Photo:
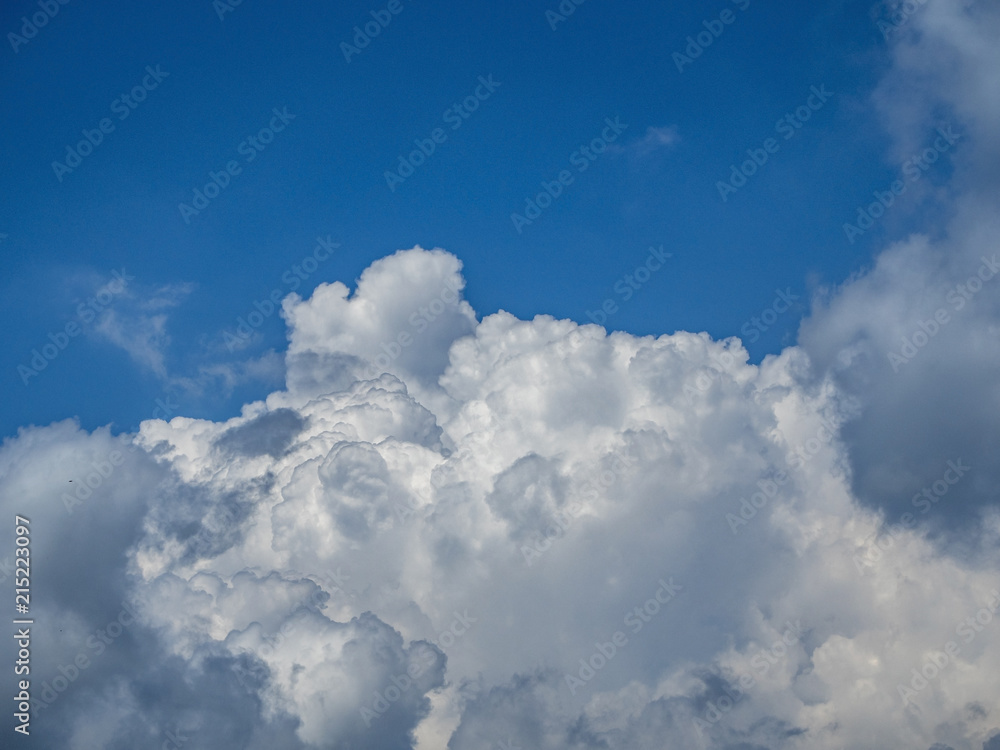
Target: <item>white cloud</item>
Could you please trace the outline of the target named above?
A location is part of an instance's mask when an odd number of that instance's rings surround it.
[[[166,350],[171,340],[167,330],[168,314],[164,311],[179,304],[194,289],[192,284],[171,284],[152,289],[136,289],[133,281],[114,305],[102,311],[96,321],[95,330],[98,335],[126,352],[137,364],[162,378],[168,377],[165,362]]]
[[[981,508],[997,503],[996,484],[1000,480],[993,447],[1000,432],[996,418],[995,374],[1000,364],[1000,354],[990,333],[1000,315],[1000,244],[1000,218],[995,210],[1000,193],[996,164],[1000,149],[1000,110],[996,105],[1000,91],[1000,52],[992,42],[1000,23],[997,7],[986,3],[936,2],[928,4],[893,36],[894,65],[874,96],[894,142],[894,153],[901,159],[922,151],[939,126],[949,123],[964,137],[947,157],[954,167],[947,190],[937,192],[928,208],[949,217],[945,224],[894,243],[877,258],[873,269],[818,298],[812,316],[801,326],[800,341],[821,374],[833,371],[838,387],[865,402],[864,414],[846,431],[854,473],[853,488],[865,504],[887,508],[893,520],[911,506],[910,498],[924,483],[937,479],[947,460],[961,457],[975,467],[968,478],[949,496],[949,512],[935,514],[932,520],[964,547],[967,534],[975,532]]]
[[[680,139],[676,126],[648,126],[645,133],[640,137],[624,145],[618,144],[609,144],[608,150],[615,153],[628,153],[631,157],[639,159],[647,157],[659,150],[668,148],[676,144]]]
[[[915,331],[992,252],[997,220],[980,155],[993,153],[995,67],[959,86],[945,85],[990,60],[997,10],[937,0],[908,24],[881,99],[888,122],[920,122],[900,83],[915,70],[933,77],[929,92],[953,105],[971,134],[955,183],[954,217],[941,237],[915,235],[889,246],[870,269],[819,298],[796,346],[752,366],[739,340],[714,341],[704,334],[637,337],[540,315],[526,322],[502,311],[480,320],[462,296],[461,263],[446,251],[415,248],[378,261],[365,271],[353,296],[342,283],[319,285],[310,299],[287,297],[282,312],[290,330],[285,387],[224,423],[184,418],[144,421],[134,450],[104,476],[119,445],[104,429],[88,435],[70,421],[23,431],[0,448],[3,512],[31,514],[39,573],[37,684],[51,683],[79,652],[92,660],[46,710],[39,731],[52,746],[145,745],[168,723],[179,724],[191,747],[378,747],[465,748],[736,747],[855,749],[892,746],[995,750],[1000,684],[1000,624],[992,611],[1000,561],[995,462],[998,284],[984,287],[897,373],[885,353]],[[974,467],[947,495],[953,511],[885,536],[883,526],[914,510],[910,495],[958,456]],[[87,643],[121,612],[127,601],[139,617],[99,652]],[[101,491],[68,514],[61,499],[69,486],[95,475]],[[675,599],[656,602],[663,581],[680,584]],[[922,61],[933,54],[947,63],[930,69]],[[872,560],[873,534],[884,549]]]
[[[999,722],[988,708],[1000,666],[987,629],[915,699],[922,713],[911,718],[896,689],[933,649],[944,647],[962,616],[975,615],[997,584],[995,551],[962,562],[943,555],[916,530],[899,536],[878,563],[860,568],[853,561],[881,520],[856,504],[845,471],[845,444],[821,431],[851,416],[853,406],[833,383],[812,384],[805,352],[794,348],[752,367],[741,345],[692,334],[640,338],[545,317],[523,322],[502,311],[475,324],[473,315],[439,316],[445,331],[424,331],[449,357],[437,381],[402,355],[391,362],[400,374],[353,379],[401,315],[361,316],[345,306],[398,302],[399,286],[366,282],[352,302],[332,288],[286,304],[291,330],[288,389],[245,408],[243,416],[221,424],[184,418],[143,423],[137,451],[103,485],[134,520],[102,535],[106,548],[125,552],[132,578],[102,609],[67,593],[53,597],[47,621],[74,623],[38,671],[47,678],[129,597],[141,617],[136,629],[108,648],[108,658],[51,708],[84,737],[83,695],[122,693],[134,703],[142,688],[118,654],[194,691],[245,697],[190,709],[184,732],[204,744],[211,723],[241,721],[251,736],[317,748],[359,741],[406,748],[409,734],[451,739],[455,750],[512,741],[523,747],[685,746],[854,747],[896,743],[974,748]],[[66,424],[28,431],[0,452],[9,487],[4,508],[30,507],[60,491],[66,478],[46,472],[54,450],[75,458],[77,476],[114,443]],[[403,313],[434,298],[458,266],[448,254],[414,249],[378,262],[379,280],[410,277]],[[57,508],[32,520],[71,537],[76,550],[93,548],[75,535],[110,510],[105,506],[77,508],[72,521]],[[564,679],[618,637],[627,641],[575,691]],[[745,675],[754,677],[745,697],[713,723],[711,709]],[[111,580],[123,573],[121,557],[97,558],[87,574]],[[761,505],[734,534],[725,516],[741,513],[741,497]],[[415,683],[390,702],[385,692],[424,659]],[[158,727],[158,702],[148,698],[129,715]],[[649,605],[663,579],[683,588],[668,605]],[[108,707],[116,739],[138,730]],[[780,491],[752,496],[782,469],[789,474]],[[778,654],[789,621],[803,628]],[[329,380],[319,362],[346,362]]]

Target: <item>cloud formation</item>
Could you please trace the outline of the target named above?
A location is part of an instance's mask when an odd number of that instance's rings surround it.
[[[753,366],[740,341],[692,333],[640,337],[540,315],[527,322],[502,311],[480,319],[462,295],[461,261],[446,251],[412,248],[377,261],[363,273],[353,294],[343,283],[320,284],[308,300],[291,293],[282,304],[289,337],[285,386],[224,423],[180,417],[145,421],[135,437],[83,431],[72,421],[24,429],[0,448],[3,513],[31,515],[39,601],[33,667],[38,747],[109,748],[162,745],[169,732],[194,748],[663,748],[915,748],[991,750],[1000,744],[1000,688],[996,386],[1000,279],[985,278],[996,249],[995,187],[979,165],[996,147],[995,8],[938,0],[897,33],[894,67],[878,97],[906,155],[945,101],[969,140],[956,154],[952,216],[940,234],[911,236],[884,250],[871,269],[818,296],[796,345]],[[958,309],[948,295],[975,276],[981,287]],[[934,98],[910,100],[905,83],[919,74]],[[916,499],[932,497],[950,511],[922,513]],[[69,501],[69,480],[93,490]],[[930,52],[950,64],[927,70],[923,61]]]

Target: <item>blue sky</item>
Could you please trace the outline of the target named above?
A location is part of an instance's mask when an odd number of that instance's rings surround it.
[[[341,244],[336,254],[296,289],[305,296],[319,282],[341,280],[349,285],[374,259],[413,245],[444,248],[463,260],[467,298],[481,317],[503,308],[524,319],[541,312],[582,322],[608,298],[623,302],[606,327],[644,335],[703,330],[718,338],[736,334],[785,288],[801,300],[759,336],[743,337],[754,361],[792,342],[815,286],[839,282],[869,262],[878,243],[922,224],[916,211],[900,211],[851,245],[841,227],[869,193],[890,183],[896,169],[885,156],[885,134],[864,102],[887,62],[886,43],[873,18],[881,11],[859,3],[706,3],[677,8],[647,1],[622,6],[591,0],[551,28],[546,4],[518,3],[496,7],[401,2],[386,28],[348,62],[340,47],[381,8],[360,3],[291,9],[247,1],[222,14],[208,2],[184,2],[156,10],[125,3],[68,3],[30,40],[7,39],[0,92],[5,102],[0,222],[6,340],[0,370],[11,395],[0,428],[8,436],[21,426],[77,415],[90,428],[112,421],[116,429],[133,429],[166,397],[187,415],[221,419],[273,388],[275,378],[242,378],[229,390],[214,381],[195,390],[176,386],[202,369],[285,349],[284,324],[272,314],[251,346],[233,353],[220,344],[257,300],[283,285],[282,274],[311,252],[319,235]],[[140,298],[170,289],[156,346],[164,362],[159,373],[107,338],[86,330],[26,386],[17,368],[76,316],[76,308],[125,267]],[[715,184],[772,135],[781,147],[739,191],[722,200]],[[567,168],[576,178],[540,218],[518,232],[509,217]],[[234,158],[242,169],[203,211],[186,223],[177,207]],[[406,181],[390,190],[384,174],[440,126],[446,138]],[[672,258],[625,302],[613,287],[660,245]],[[105,117],[113,128],[73,172],[57,175],[52,165]],[[776,121],[805,103],[814,85],[834,93],[788,141],[774,131]],[[581,173],[569,160],[616,116],[628,128]],[[673,57],[727,9],[733,22],[680,72]],[[295,117],[249,164],[239,145],[270,123],[276,107]],[[445,112],[475,92],[481,75],[500,83],[455,130]],[[0,29],[16,35],[37,5],[13,2],[0,11]],[[123,120],[121,96],[145,80],[156,84]],[[146,66],[167,74],[157,84]]]

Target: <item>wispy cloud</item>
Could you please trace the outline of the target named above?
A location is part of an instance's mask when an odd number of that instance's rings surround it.
[[[675,126],[663,127],[648,126],[643,136],[623,144],[610,144],[608,148],[612,153],[625,154],[634,158],[642,158],[647,157],[657,152],[670,148],[680,141],[680,136]]]
[[[101,312],[94,329],[99,337],[125,351],[137,364],[164,379],[168,377],[165,361],[166,351],[172,341],[168,332],[168,310],[178,306],[194,290],[194,285],[187,283],[168,284],[146,289],[140,282],[133,282],[129,289],[111,306]]]

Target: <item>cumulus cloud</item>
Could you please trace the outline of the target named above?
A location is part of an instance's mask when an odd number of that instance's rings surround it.
[[[1000,514],[996,511],[996,342],[1000,280],[988,281],[957,310],[947,295],[978,272],[996,235],[991,186],[970,153],[957,167],[952,219],[942,234],[905,237],[881,253],[871,269],[818,296],[797,345],[752,366],[741,341],[690,333],[639,337],[542,315],[523,321],[503,311],[480,319],[464,299],[460,260],[441,249],[412,248],[377,261],[363,273],[354,292],[339,282],[286,298],[285,386],[223,423],[180,417],[145,421],[135,437],[83,431],[72,421],[25,429],[0,448],[0,507],[31,517],[38,592],[32,676],[39,747],[155,747],[180,733],[184,748],[665,748],[996,748],[998,740]],[[900,81],[928,49],[953,61],[930,90],[953,105],[971,135],[965,147],[991,153],[993,104],[976,105],[996,79],[983,74],[964,87],[947,86],[947,77],[985,63],[997,10],[940,0],[915,17],[895,48]],[[879,94],[888,122],[898,115],[905,88],[890,83]],[[922,345],[914,337],[940,306],[950,315]],[[953,512],[921,513],[916,497]]]
[[[997,728],[990,702],[999,668],[987,625],[966,644],[955,628],[990,605],[996,553],[962,561],[942,554],[918,529],[896,533],[875,560],[871,539],[883,519],[856,503],[842,428],[860,408],[830,379],[816,384],[806,352],[793,348],[754,367],[737,339],[717,343],[702,333],[641,338],[544,316],[525,322],[501,311],[476,324],[458,300],[436,322],[454,331],[438,376],[396,355],[392,374],[373,364],[390,332],[408,325],[408,310],[430,305],[456,271],[457,259],[417,248],[379,262],[383,280],[420,271],[400,314],[352,320],[344,305],[378,303],[370,286],[348,301],[339,290],[285,303],[291,339],[288,386],[224,424],[185,418],[144,422],[133,446],[102,431],[87,435],[70,422],[25,431],[0,451],[7,511],[37,507],[38,556],[118,583],[99,602],[80,597],[64,567],[44,612],[49,655],[39,657],[40,680],[53,686],[50,737],[79,747],[100,734],[109,747],[180,730],[194,747],[227,746],[218,727],[233,727],[240,746],[333,747],[372,742],[381,747],[443,746],[662,747],[663,742],[710,747],[856,747],[897,742],[971,748]],[[961,648],[905,706],[899,688],[951,639]],[[102,490],[69,511],[57,500],[68,479],[88,483]],[[93,660],[63,692],[53,683],[78,652]],[[127,606],[127,627],[108,643],[110,626]],[[344,363],[327,380],[318,364],[326,356]],[[125,457],[105,479],[100,473],[113,450]],[[62,474],[44,471],[61,457]],[[321,312],[338,305],[333,323]]]
[[[896,516],[911,506],[911,497],[941,477],[949,459],[962,458],[974,468],[947,496],[948,513],[934,513],[931,521],[959,537],[975,533],[981,515],[997,503],[1000,476],[995,458],[998,437],[996,378],[1000,354],[992,331],[1000,314],[1000,220],[995,209],[1000,193],[995,166],[1000,149],[1000,111],[996,106],[1000,92],[1000,52],[989,40],[1000,25],[995,5],[945,2],[928,4],[893,35],[894,66],[875,94],[876,103],[894,139],[896,158],[932,152],[938,128],[946,125],[965,135],[952,152],[940,157],[953,168],[948,188],[955,198],[943,201],[949,218],[944,224],[895,242],[878,257],[870,271],[820,295],[799,336],[818,373],[833,373],[839,387],[867,402],[863,415],[845,430],[854,471],[853,488],[862,501]],[[898,206],[901,211],[921,211],[928,203],[917,197]]]

